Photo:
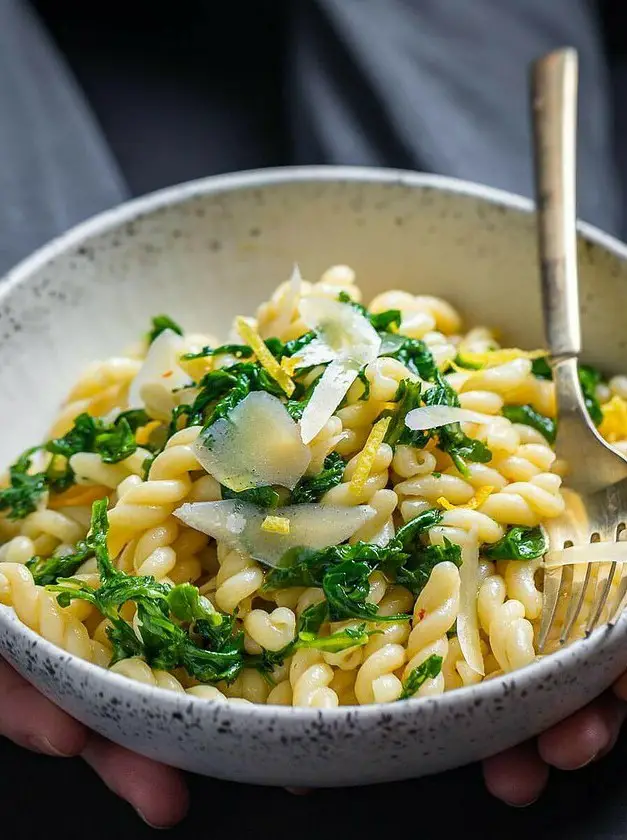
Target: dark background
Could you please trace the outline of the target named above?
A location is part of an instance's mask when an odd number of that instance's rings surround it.
[[[552,837],[573,840],[620,840],[627,836],[627,745],[623,743],[604,761],[572,774],[554,773],[547,793],[538,803],[525,809],[512,809],[493,800],[483,789],[480,771],[474,767],[436,777],[410,782],[354,789],[320,791],[306,796],[294,796],[278,789],[245,786],[195,777],[191,779],[192,807],[188,818],[168,836],[241,840],[251,837],[276,840],[321,840],[325,838],[372,840],[445,840],[468,837],[489,840],[547,840]],[[107,840],[131,837],[141,840],[155,835],[126,804],[116,799],[80,760],[57,760],[31,755],[5,742],[0,742],[0,788],[4,807],[3,826],[14,823],[19,840],[49,836],[51,831],[60,831],[65,840]]]
[[[282,0],[250,2],[243,17],[241,4],[180,0],[175,4],[190,11],[173,29],[170,4],[120,2],[88,3],[69,0],[42,0],[35,4],[67,56],[90,101],[134,195],[207,174],[291,163],[282,103],[281,77],[286,20]],[[351,838],[460,837],[538,840],[555,836],[576,840],[611,840],[627,837],[627,741],[623,740],[610,757],[575,774],[552,773],[549,791],[535,806],[515,810],[494,801],[484,790],[479,768],[473,767],[430,779],[368,788],[321,791],[299,798],[280,790],[245,786],[191,777],[192,809],[188,819],[171,833],[175,836],[247,837],[252,836],[306,840],[334,835]],[[116,799],[84,764],[77,760],[60,761],[31,755],[4,741],[0,743],[0,788],[6,814],[13,815],[16,836],[25,840],[60,830],[66,838],[151,837],[151,832],[126,804]],[[627,14],[622,0],[608,0],[606,26],[612,61],[624,63]],[[210,25],[199,27],[197,15],[205,15]],[[627,111],[619,107],[618,120]]]

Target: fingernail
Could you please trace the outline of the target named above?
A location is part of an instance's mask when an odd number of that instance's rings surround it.
[[[572,769],[579,770],[584,768],[595,761],[601,754],[602,750],[595,753],[589,758],[579,765],[578,765]]]
[[[149,821],[140,809],[136,809],[138,815],[150,828],[158,830],[165,830],[171,828],[170,826],[157,825]]]
[[[67,758],[71,757],[71,754],[62,752],[52,745],[48,739],[42,736],[34,736],[29,739],[30,748],[38,752],[60,758]]]
[[[536,797],[530,801],[523,803],[519,803],[509,802],[505,800],[505,804],[509,806],[514,808],[521,809],[529,807],[534,804],[538,801],[539,797]]]

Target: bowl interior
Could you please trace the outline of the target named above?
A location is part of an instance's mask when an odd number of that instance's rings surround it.
[[[251,314],[298,262],[304,277],[314,279],[331,263],[347,263],[355,269],[366,300],[382,290],[396,288],[444,297],[460,309],[468,325],[498,326],[505,342],[526,347],[543,345],[537,269],[534,219],[525,200],[447,179],[378,170],[316,168],[260,172],[210,179],[175,188],[123,206],[72,231],[17,268],[0,288],[0,384],[3,394],[0,463],[5,464],[44,434],[64,394],[87,363],[118,353],[146,329],[151,316],[165,311],[188,328],[225,337],[234,314]],[[580,278],[585,359],[611,373],[620,371],[627,344],[622,322],[627,305],[627,266],[624,247],[585,227],[580,238]]]

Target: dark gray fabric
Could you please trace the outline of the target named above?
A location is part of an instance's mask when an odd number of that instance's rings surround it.
[[[29,6],[21,0],[0,0],[0,274],[34,249],[78,222],[125,199],[127,192],[122,177],[71,75],[41,29]]]
[[[584,0],[342,0],[299,0],[291,38],[292,126],[297,161],[403,166],[464,178],[530,196],[532,191],[527,75],[528,62],[550,49],[565,45],[576,46],[580,56],[579,216],[613,234],[621,233],[622,201],[612,155],[609,82],[593,4]]]
[[[579,216],[614,234],[625,236],[623,191],[611,144],[610,85],[593,4],[582,0],[300,0],[293,0],[270,15],[270,5],[237,26],[237,14],[206,5],[201,15],[195,1],[179,0],[178,13],[156,28],[154,14],[143,24],[136,4],[124,16],[120,3],[79,16],[80,5],[39,1],[51,22],[66,15],[56,36],[68,32],[68,21],[82,17],[72,39],[59,39],[97,115],[97,122],[61,56],[33,15],[28,0],[0,1],[0,272],[52,236],[128,195],[118,160],[134,193],[231,168],[289,163],[338,163],[405,167],[473,180],[527,195],[532,195],[526,70],[528,62],[547,49],[567,43],[577,46],[581,58],[579,164]],[[285,145],[270,136],[269,123],[281,122],[276,104],[280,78],[277,53],[283,35],[276,21],[287,17],[284,112],[291,130]],[[267,19],[270,32],[264,37],[260,18]],[[134,34],[129,19],[134,18],[141,34]],[[251,49],[257,37],[266,49]],[[167,47],[171,21],[172,49]]]

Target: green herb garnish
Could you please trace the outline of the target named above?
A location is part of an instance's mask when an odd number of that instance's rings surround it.
[[[548,548],[544,533],[540,527],[529,528],[520,526],[514,526],[497,542],[491,545],[485,546],[482,552],[485,557],[491,560],[532,560],[545,554]]]
[[[551,418],[545,416],[536,411],[529,405],[518,406],[513,405],[502,408],[502,414],[513,423],[519,423],[527,425],[533,428],[542,434],[550,444],[555,443],[556,429],[556,422]]]
[[[423,663],[412,670],[409,675],[403,683],[403,689],[401,694],[398,699],[403,700],[409,699],[414,696],[423,684],[429,679],[433,679],[440,674],[443,662],[443,658],[432,653]]]
[[[180,336],[183,336],[183,329],[167,315],[162,314],[152,318],[152,328],[147,336],[149,344],[151,344],[166,330],[171,330]]]

